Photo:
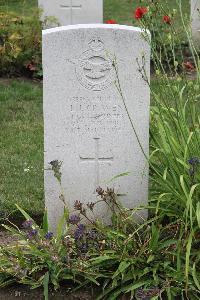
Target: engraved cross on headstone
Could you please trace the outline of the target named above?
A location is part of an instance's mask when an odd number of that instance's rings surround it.
[[[61,10],[62,9],[70,10],[70,23],[73,24],[73,10],[80,9],[82,8],[82,6],[80,2],[80,0],[62,0],[60,6]]]
[[[100,163],[111,163],[113,161],[113,157],[101,157],[99,153],[99,138],[94,138],[95,146],[95,156],[93,157],[84,157],[80,156],[81,163],[82,162],[94,162],[95,164],[95,176],[94,191],[95,193],[96,188],[99,187],[100,183]]]

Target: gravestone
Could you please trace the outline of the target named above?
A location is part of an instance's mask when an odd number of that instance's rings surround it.
[[[195,45],[200,47],[200,0],[191,0],[191,16],[192,34],[193,40],[195,44]]]
[[[38,0],[39,7],[42,9],[42,21],[47,17],[55,17],[58,24],[62,26],[76,24],[103,23],[103,0]],[[51,21],[46,27],[55,27],[57,22]]]
[[[45,186],[45,196],[50,225],[54,229],[63,211],[63,204],[59,197],[61,190],[48,163],[55,160],[62,162],[61,168],[62,178],[62,187],[66,202],[72,212],[75,199],[85,203],[96,201],[97,197],[95,191],[97,187],[114,187],[116,192],[120,194],[119,200],[126,207],[135,207],[147,203],[148,195],[148,165],[132,127],[128,116],[117,84],[119,80],[124,99],[135,129],[144,152],[148,157],[149,141],[149,120],[150,94],[148,82],[143,78],[142,69],[146,71],[146,75],[149,79],[150,59],[150,48],[149,43],[145,41],[144,34],[139,28],[119,25],[95,24],[60,27],[43,31],[43,63],[44,79],[43,83],[44,103]],[[109,223],[109,216],[108,211],[104,204],[100,203],[96,206],[94,213],[96,217]],[[113,177],[126,172],[130,172],[129,176],[121,176],[110,182]],[[146,212],[141,213],[144,217]]]

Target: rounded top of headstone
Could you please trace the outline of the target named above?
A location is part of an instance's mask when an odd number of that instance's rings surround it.
[[[112,24],[77,24],[75,25],[63,26],[47,29],[42,31],[42,34],[45,35],[53,33],[57,33],[57,32],[73,30],[84,29],[108,29],[121,30],[132,31],[140,33],[144,33],[144,32],[150,35],[150,34],[149,30],[144,29],[137,27],[124,25]]]

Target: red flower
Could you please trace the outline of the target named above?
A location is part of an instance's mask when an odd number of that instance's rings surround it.
[[[164,15],[166,16],[163,16],[163,22],[167,24],[171,25],[171,19],[168,15]]]
[[[116,20],[112,19],[108,20],[107,19],[106,24],[117,24]]]
[[[190,62],[188,60],[187,62],[183,62],[183,66],[186,70],[190,70],[191,71],[195,69],[194,65]]]
[[[136,20],[137,19],[141,19],[148,11],[149,10],[145,7],[137,7],[134,14]]]
[[[30,63],[26,65],[26,68],[30,70],[31,71],[36,71],[36,66],[34,64]]]

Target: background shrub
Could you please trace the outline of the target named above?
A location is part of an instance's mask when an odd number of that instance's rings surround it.
[[[20,16],[14,12],[0,13],[0,76],[11,75],[19,75],[23,74],[29,76],[33,74],[37,76],[41,76],[41,23],[39,20],[39,14],[38,10],[32,10],[32,16]]]

